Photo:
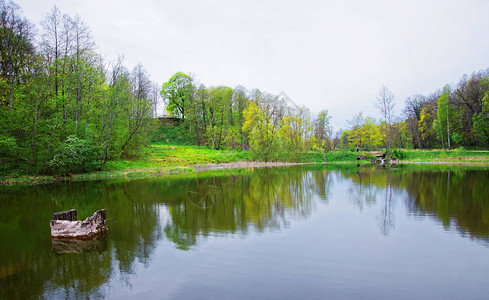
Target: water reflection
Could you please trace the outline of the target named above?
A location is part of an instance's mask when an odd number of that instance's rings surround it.
[[[192,177],[180,178],[155,178],[92,182],[62,183],[25,187],[4,187],[0,194],[0,298],[27,298],[31,297],[64,298],[80,297],[100,298],[110,293],[110,281],[117,280],[130,287],[139,265],[149,269],[160,243],[169,242],[177,249],[188,251],[196,248],[211,236],[246,238],[250,233],[276,232],[289,228],[296,219],[309,219],[319,206],[345,199],[332,197],[335,186],[344,188],[347,201],[362,213],[371,208],[378,210],[375,218],[378,231],[385,237],[393,235],[396,229],[396,214],[400,212],[415,216],[430,216],[436,218],[448,230],[454,227],[461,233],[486,242],[489,236],[489,173],[484,170],[447,169],[435,170],[403,168],[399,169],[340,167],[321,166],[236,170],[226,173],[199,173]],[[60,244],[50,239],[48,222],[53,212],[66,210],[76,207],[80,220],[101,208],[108,209],[108,237],[89,244]]]
[[[290,218],[305,218],[311,214],[313,208],[312,195],[316,191],[310,187],[315,185],[313,175],[298,168],[285,171],[277,169],[259,169],[251,174],[226,176],[207,178],[192,178],[187,181],[187,188],[181,201],[168,206],[170,218],[164,229],[167,238],[174,242],[179,249],[187,250],[198,244],[197,237],[205,237],[210,235],[227,233],[240,236],[245,236],[249,230],[276,230],[288,226]]]
[[[472,237],[486,239],[489,235],[489,172],[485,171],[446,170],[438,172],[429,172],[415,171],[410,173],[409,176],[403,175],[400,184],[410,195],[409,201],[413,202],[411,213],[418,215],[429,215],[436,216],[441,222],[445,228],[449,228],[454,225],[462,233],[467,233]]]
[[[94,252],[101,252],[106,251],[108,247],[106,234],[104,234],[88,240],[66,239],[52,239],[52,251],[57,254],[81,253]]]
[[[468,170],[458,167],[451,167],[447,166],[438,171],[416,167],[405,166],[399,169],[371,168],[359,168],[355,171],[351,170],[341,172],[342,176],[351,180],[356,184],[349,185],[348,192],[349,200],[362,211],[365,206],[372,206],[379,201],[383,201],[382,210],[379,218],[379,227],[382,234],[389,235],[395,227],[395,218],[394,209],[397,202],[392,200],[394,195],[404,195],[405,205],[409,209],[408,213],[415,216],[432,216],[437,218],[447,230],[453,227],[457,228],[461,234],[468,234],[472,237],[486,240],[489,236],[489,180],[489,172],[485,170]]]

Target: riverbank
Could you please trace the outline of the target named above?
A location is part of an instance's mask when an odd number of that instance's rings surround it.
[[[400,163],[489,163],[489,151],[481,150],[467,150],[463,149],[447,150],[401,150],[397,149],[392,151],[393,155]],[[356,163],[359,156],[365,157],[367,160],[375,158],[368,155],[372,152],[365,151],[355,152],[357,151],[339,150],[338,151],[327,153],[326,158],[326,162],[335,162]]]
[[[401,161],[404,162],[416,162],[439,163],[446,163],[450,162],[455,163],[461,162],[482,163],[489,163],[489,151],[483,150],[474,150],[457,149],[453,150],[401,150],[405,155]]]
[[[58,176],[30,176],[17,174],[9,176],[0,177],[0,184],[27,184],[46,183],[58,181],[76,181],[145,176],[170,176],[210,170],[268,167],[273,166],[286,166],[323,163],[332,164],[369,164],[369,160],[358,161],[356,156],[368,156],[368,152],[358,152],[343,150],[327,153],[325,158],[323,153],[306,153],[301,163],[281,162],[262,162],[252,161],[251,153],[246,151],[228,150],[212,150],[202,147],[183,145],[163,145],[153,144],[142,153],[142,158],[133,160],[123,160],[109,161],[101,171],[82,174],[72,174],[68,177]],[[463,165],[472,164],[489,165],[489,151],[455,150],[401,150],[404,157],[398,161],[402,164],[440,164]]]
[[[287,166],[303,164],[318,163],[323,162],[323,157],[321,153],[306,153],[303,163],[279,162],[263,162],[253,161],[250,152],[233,150],[213,150],[202,147],[183,145],[162,145],[154,144],[147,148],[139,159],[129,160],[121,160],[109,161],[103,168],[103,170],[84,174],[71,174],[67,177],[63,176],[32,176],[15,174],[15,175],[0,177],[0,184],[8,185],[13,184],[27,184],[46,183],[60,181],[76,181],[131,177],[156,175],[161,176],[166,176],[183,174],[201,171],[221,169],[254,168],[276,166]]]

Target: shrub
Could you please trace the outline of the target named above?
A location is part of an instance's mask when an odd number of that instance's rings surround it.
[[[53,158],[50,162],[51,171],[58,174],[77,173],[81,173],[93,171],[98,169],[100,165],[98,149],[86,141],[73,136],[69,136],[60,148],[58,153]]]
[[[392,152],[392,157],[398,160],[401,160],[406,158],[406,154],[403,150],[399,149],[393,149]]]

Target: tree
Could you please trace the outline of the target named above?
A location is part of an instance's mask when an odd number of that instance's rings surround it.
[[[281,125],[278,131],[278,136],[280,139],[280,143],[284,152],[288,153],[288,161],[300,161],[309,148],[310,148],[308,131],[310,130],[308,122],[308,110],[301,106],[296,113],[292,113],[282,118]]]
[[[212,149],[221,149],[223,141],[224,141],[229,133],[230,127],[232,124],[232,117],[228,113],[228,109],[232,109],[232,99],[233,91],[230,87],[222,86],[210,89],[207,103],[208,117],[208,126],[206,131],[206,135]]]
[[[141,147],[147,144],[151,124],[150,120],[151,112],[149,75],[140,64],[136,67],[131,75],[122,64],[122,57],[115,63],[110,76],[106,76],[106,65],[101,57],[94,52],[95,45],[87,25],[77,16],[73,18],[60,12],[55,6],[42,21],[42,36],[40,44],[36,47],[32,44],[33,36],[31,24],[20,15],[18,6],[13,3],[0,0],[0,107],[0,141],[0,162],[4,172],[25,170],[30,174],[50,172],[63,169],[79,172],[90,170],[85,166],[77,167],[75,150],[90,145],[88,152],[98,157],[94,160],[97,164],[123,156],[127,157],[137,155]]]
[[[367,117],[362,125],[356,127],[349,131],[348,139],[354,147],[359,146],[357,147],[363,148],[368,150],[372,150],[378,147],[382,144],[382,137],[380,133],[379,127],[375,125],[375,121],[372,117]]]
[[[8,106],[12,111],[13,105],[14,84],[22,81],[21,77],[27,70],[30,57],[34,54],[34,47],[31,42],[32,38],[32,26],[29,21],[19,15],[20,7],[11,1],[0,1],[0,70],[1,78],[5,78],[9,90],[8,95]]]
[[[166,109],[170,115],[179,116],[183,119],[185,119],[185,113],[186,105],[193,92],[193,88],[192,81],[191,77],[181,72],[178,72],[172,76],[169,81],[163,84],[162,89],[160,93],[162,98],[167,106]]]
[[[485,92],[484,96],[482,100],[482,112],[478,113],[473,116],[473,128],[479,145],[485,147],[489,147],[489,78],[485,78],[480,82]]]
[[[232,132],[232,140],[230,139],[234,150],[234,143],[239,143],[242,150],[246,150],[247,138],[245,134],[242,129],[244,121],[243,113],[249,102],[248,91],[242,86],[235,87],[232,99],[232,106],[230,109],[230,113],[232,116],[231,122]]]
[[[331,116],[328,115],[328,110],[322,110],[318,115],[315,123],[314,136],[319,147],[320,147],[326,151],[330,151],[332,147],[331,146],[331,139],[332,129],[330,125]]]
[[[421,95],[416,95],[407,98],[405,102],[405,106],[404,113],[407,117],[406,126],[409,131],[410,141],[413,148],[417,146],[418,148],[422,149],[420,133],[419,128],[419,123],[421,115],[422,110],[427,101],[425,96]]]
[[[244,118],[243,131],[249,135],[250,143],[250,149],[253,153],[254,158],[265,161],[270,161],[275,160],[280,146],[276,128],[273,125],[272,119],[270,117],[265,111],[259,108],[255,101],[251,101],[248,106],[244,111]]]
[[[61,47],[61,33],[62,19],[61,14],[58,8],[54,6],[51,11],[44,18],[41,23],[43,29],[41,45],[40,45],[44,55],[48,63],[54,63],[54,94],[58,97],[58,74],[59,62]]]
[[[433,125],[436,116],[436,112],[434,106],[430,104],[428,104],[422,109],[419,124],[419,128],[421,135],[422,140],[425,148],[429,148],[432,147],[432,141],[434,136]]]
[[[158,116],[158,105],[160,96],[159,93],[159,88],[157,83],[155,82],[153,82],[151,88],[150,95],[150,99],[152,110],[152,116],[155,118],[159,117]]]
[[[448,86],[445,86],[443,93],[438,99],[437,122],[439,130],[436,132],[439,132],[442,145],[443,148],[445,148],[444,143],[445,140],[444,135],[445,130],[446,132],[446,137],[448,148],[449,149],[451,148],[450,143],[450,109],[449,105],[450,89]]]
[[[377,97],[377,101],[376,105],[382,115],[384,121],[386,125],[385,134],[385,138],[386,152],[390,154],[391,139],[390,130],[393,114],[394,103],[393,102],[394,97],[393,93],[389,91],[389,89],[384,85],[380,90]]]

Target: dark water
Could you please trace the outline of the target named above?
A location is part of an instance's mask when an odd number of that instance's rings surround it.
[[[190,299],[488,299],[489,291],[489,171],[481,167],[477,169],[457,167],[404,167],[396,169],[308,166],[202,173],[198,177],[176,178],[155,177],[142,179],[64,183],[23,187],[2,187],[0,198],[0,299],[47,298]],[[80,220],[101,208],[107,209],[109,231],[107,237],[83,244],[71,245],[52,243],[48,225],[52,213],[76,207]]]

